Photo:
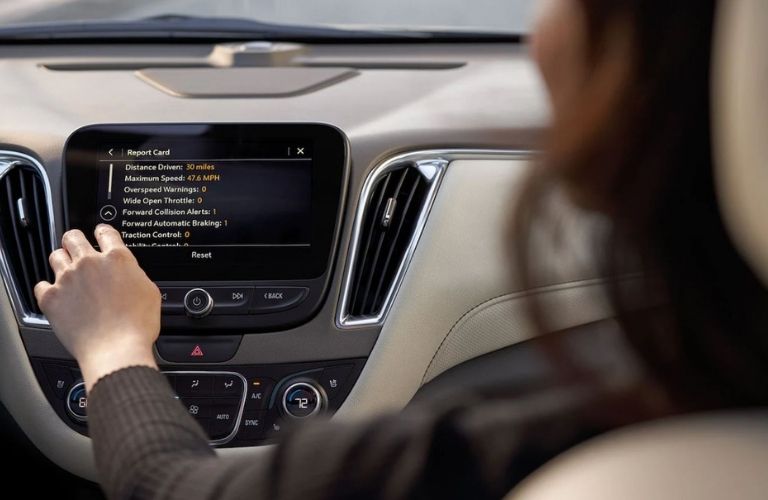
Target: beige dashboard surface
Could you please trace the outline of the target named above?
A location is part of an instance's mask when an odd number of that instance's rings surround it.
[[[513,275],[507,229],[522,180],[531,166],[530,161],[522,158],[504,160],[465,160],[452,162],[448,168],[420,242],[402,286],[362,375],[339,414],[340,418],[362,416],[402,408],[423,384],[447,369],[471,358],[529,339],[537,333],[527,316],[526,297],[531,293],[537,293],[548,308],[558,311],[551,327],[562,329],[590,323],[611,316],[602,296],[600,279],[596,279],[586,246],[588,234],[595,222],[574,212],[563,212],[566,244],[554,246],[541,239],[537,242],[547,262],[557,263],[549,270],[546,282],[532,291],[525,291]]]

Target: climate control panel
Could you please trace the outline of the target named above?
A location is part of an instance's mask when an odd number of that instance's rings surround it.
[[[247,446],[276,441],[285,429],[320,416],[332,414],[341,405],[357,379],[364,365],[365,359],[345,360],[258,366],[185,366],[177,365],[161,367],[180,404],[208,433],[211,443],[218,446]],[[50,402],[61,418],[72,428],[87,435],[87,396],[78,367],[74,362],[39,359],[33,359],[33,367]]]

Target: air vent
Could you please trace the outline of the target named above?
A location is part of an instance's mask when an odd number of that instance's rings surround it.
[[[4,276],[19,319],[23,321],[42,317],[33,292],[35,284],[42,280],[53,281],[53,274],[48,263],[48,256],[52,249],[52,227],[47,182],[41,166],[31,158],[20,154],[5,154],[0,151],[0,243],[2,251]]]
[[[394,297],[419,237],[434,196],[438,181],[447,163],[440,159],[386,164],[374,172],[364,187],[353,233],[353,238],[341,301],[339,323],[343,327],[368,325],[381,322]]]

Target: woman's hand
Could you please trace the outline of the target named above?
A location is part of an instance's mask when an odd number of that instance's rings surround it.
[[[36,285],[35,293],[39,306],[50,322],[58,338],[79,363],[87,391],[103,376],[127,366],[140,365],[156,367],[152,347],[159,334],[160,326],[160,292],[139,266],[134,256],[124,244],[118,231],[110,226],[102,224],[96,227],[94,234],[101,250],[96,251],[80,230],[70,230],[62,236],[62,248],[51,253],[49,261],[55,274],[55,283],[41,282]]]

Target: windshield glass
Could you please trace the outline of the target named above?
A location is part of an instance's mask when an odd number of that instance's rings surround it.
[[[526,34],[529,30],[536,0],[0,0],[0,28],[31,24],[88,21],[128,21],[171,15],[249,20],[292,25],[382,30],[452,31],[462,32]]]

